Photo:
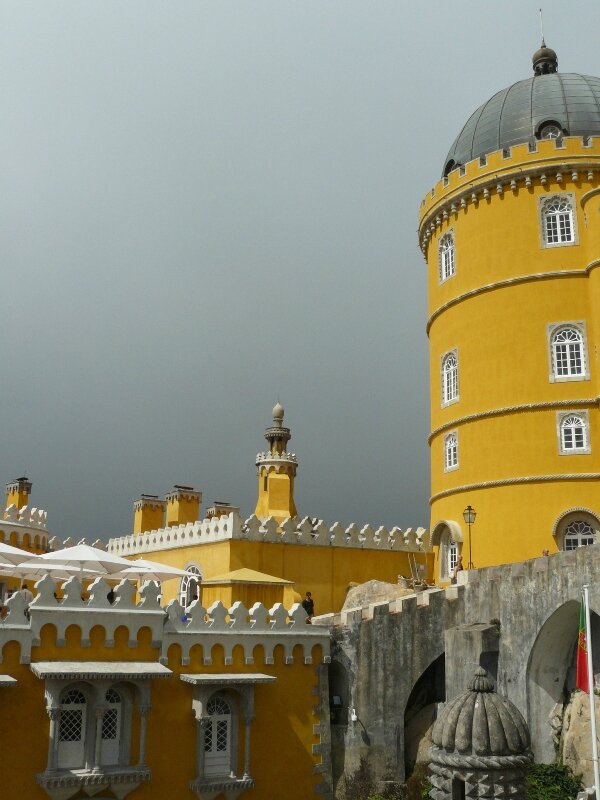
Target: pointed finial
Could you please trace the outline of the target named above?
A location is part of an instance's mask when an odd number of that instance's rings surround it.
[[[541,47],[544,48],[546,47],[545,42],[543,26],[543,11],[541,7],[539,10],[540,19],[541,41]]]

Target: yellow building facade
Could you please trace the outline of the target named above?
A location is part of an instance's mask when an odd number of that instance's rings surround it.
[[[441,181],[425,196],[420,209],[419,235],[428,270],[431,435],[431,533],[436,557],[436,580],[447,582],[457,557],[478,567],[517,561],[594,542],[600,529],[600,429],[599,425],[600,265],[600,79],[558,72],[557,55],[544,45],[534,56],[534,76],[498,93],[471,116],[449,152]],[[463,513],[468,506],[476,511],[471,541]]]

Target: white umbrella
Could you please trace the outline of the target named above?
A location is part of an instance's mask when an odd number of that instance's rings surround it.
[[[30,561],[14,565],[6,565],[0,564],[0,577],[7,576],[14,576],[23,579],[30,579],[35,580],[48,574],[55,579],[62,580],[66,580],[73,575],[79,575],[83,572],[79,567],[51,562],[34,564]],[[84,569],[83,573],[85,577],[95,577],[104,574],[94,570]]]
[[[0,542],[0,566],[7,565],[15,565],[30,559],[33,555],[31,552]]]
[[[76,567],[81,575],[86,570],[102,574],[109,574],[120,572],[125,568],[131,566],[131,562],[121,557],[114,555],[99,548],[83,544],[79,544],[74,546],[36,556],[25,562],[23,566],[28,567],[33,567],[54,562],[60,564]]]
[[[129,566],[126,569],[119,571],[118,576],[125,578],[136,578],[140,580],[145,579],[163,582],[169,580],[188,576],[198,578],[196,574],[157,562],[140,558],[128,562]]]

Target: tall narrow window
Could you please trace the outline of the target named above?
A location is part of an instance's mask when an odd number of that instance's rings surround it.
[[[456,542],[451,538],[448,540],[447,555],[447,576],[451,578],[455,577],[454,572],[456,565],[458,561],[458,546]]]
[[[452,432],[447,435],[444,440],[444,465],[445,471],[456,469],[458,466],[458,438],[456,433]]]
[[[61,706],[58,742],[58,766],[62,768],[80,768],[84,766],[85,759],[84,750],[86,715],[86,699],[83,693],[77,690],[68,690],[61,700]]]
[[[106,693],[105,698],[108,706],[104,711],[102,722],[101,739],[101,763],[104,765],[115,765],[119,763],[119,757],[121,726],[121,709],[122,707],[120,694],[115,689],[109,689]]]
[[[561,452],[565,453],[578,452],[588,452],[588,443],[587,420],[583,415],[577,414],[567,414],[562,416],[560,424],[560,438]]]
[[[452,351],[444,356],[442,360],[442,404],[444,405],[458,400],[458,361],[456,351]]]
[[[541,221],[544,244],[548,247],[575,243],[575,228],[573,214],[573,206],[569,196],[559,195],[546,200],[541,207]]]
[[[584,343],[581,330],[574,326],[565,326],[557,329],[552,335],[552,356],[554,377],[560,379],[576,377],[585,375]]]
[[[186,571],[198,577],[186,576],[182,578],[180,588],[180,603],[184,609],[195,599],[199,597],[199,588],[202,576],[199,568],[194,565],[186,566]]]
[[[225,699],[217,695],[210,698],[207,704],[207,713],[209,717],[209,723],[205,733],[204,747],[205,751],[205,775],[228,775],[231,768],[231,708]]]
[[[440,238],[439,247],[439,278],[441,283],[454,275],[456,270],[455,263],[455,248],[453,232],[449,232]]]

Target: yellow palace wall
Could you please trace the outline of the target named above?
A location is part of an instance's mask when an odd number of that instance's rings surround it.
[[[428,265],[431,417],[431,532],[440,521],[451,520],[459,524],[463,537],[462,553],[465,566],[468,556],[467,528],[461,512],[469,503],[478,512],[473,528],[473,562],[479,567],[534,557],[558,547],[552,531],[557,519],[571,509],[580,507],[600,514],[600,449],[598,391],[600,329],[600,191],[599,186],[600,142],[594,138],[588,147],[574,136],[557,148],[556,141],[539,141],[533,154],[525,144],[488,155],[485,166],[478,159],[454,171],[428,194],[421,207],[421,239]],[[585,322],[589,379],[550,381],[548,324]],[[577,243],[556,247],[542,246],[539,199],[565,192],[573,196]],[[556,414],[568,411],[588,412],[591,453],[560,455]],[[442,407],[441,358],[452,349],[458,353],[459,400]],[[456,274],[440,283],[439,240],[449,230],[454,234]],[[458,468],[444,471],[444,437],[452,431],[458,434]],[[487,486],[483,483],[526,480],[514,485]]]
[[[315,788],[324,776],[314,768],[321,762],[321,755],[313,755],[313,746],[320,744],[320,736],[314,733],[321,720],[319,713],[319,672],[324,653],[319,644],[311,649],[312,663],[306,663],[306,652],[301,645],[292,646],[293,662],[285,658],[283,644],[275,646],[272,664],[264,664],[264,648],[259,644],[252,650],[254,663],[250,664],[241,646],[234,647],[232,663],[226,663],[223,647],[217,644],[204,650],[200,634],[190,651],[190,663],[182,667],[180,646],[174,643],[168,650],[167,665],[173,675],[151,681],[150,697],[152,706],[148,717],[146,763],[152,773],[151,781],[140,785],[130,796],[142,800],[155,800],[160,797],[180,799],[196,797],[188,783],[196,777],[197,724],[192,711],[192,686],[179,680],[182,673],[263,673],[276,677],[275,683],[255,686],[254,700],[255,720],[252,724],[251,748],[251,770],[256,786],[243,792],[249,800],[269,800],[280,795],[282,786],[286,786],[286,799],[303,800],[315,794]],[[45,682],[34,675],[28,664],[22,664],[19,643],[10,639],[10,631],[4,631],[0,671],[18,680],[14,686],[0,688],[0,728],[4,742],[10,741],[10,757],[0,759],[0,783],[4,795],[42,800],[49,797],[35,781],[36,774],[45,771],[48,761],[49,724],[44,693]],[[113,648],[106,645],[104,628],[99,625],[91,629],[89,646],[81,647],[81,629],[73,625],[67,628],[64,645],[57,645],[55,625],[45,625],[41,631],[39,646],[31,648],[31,661],[157,662],[161,651],[152,646],[150,628],[142,628],[134,647],[129,646],[129,631],[125,625],[116,629]],[[130,764],[136,764],[139,751],[139,719],[133,714]],[[239,722],[238,775],[242,774],[244,758],[244,735]],[[203,663],[206,656],[213,657],[210,666]]]
[[[376,550],[345,547],[298,545],[287,543],[265,543],[252,541],[228,540],[221,542],[196,545],[167,550],[157,550],[147,554],[150,559],[183,569],[193,564],[199,567],[203,577],[208,578],[244,567],[295,582],[295,592],[302,598],[307,590],[312,592],[316,614],[338,612],[342,608],[350,582],[362,583],[372,579],[396,583],[399,575],[410,576],[409,553],[400,551]],[[179,596],[179,580],[173,580],[163,583],[163,604]],[[416,561],[427,565],[427,576],[432,577],[432,554],[416,553]],[[233,593],[231,598],[248,603],[248,593]],[[256,601],[262,600],[257,593]]]

